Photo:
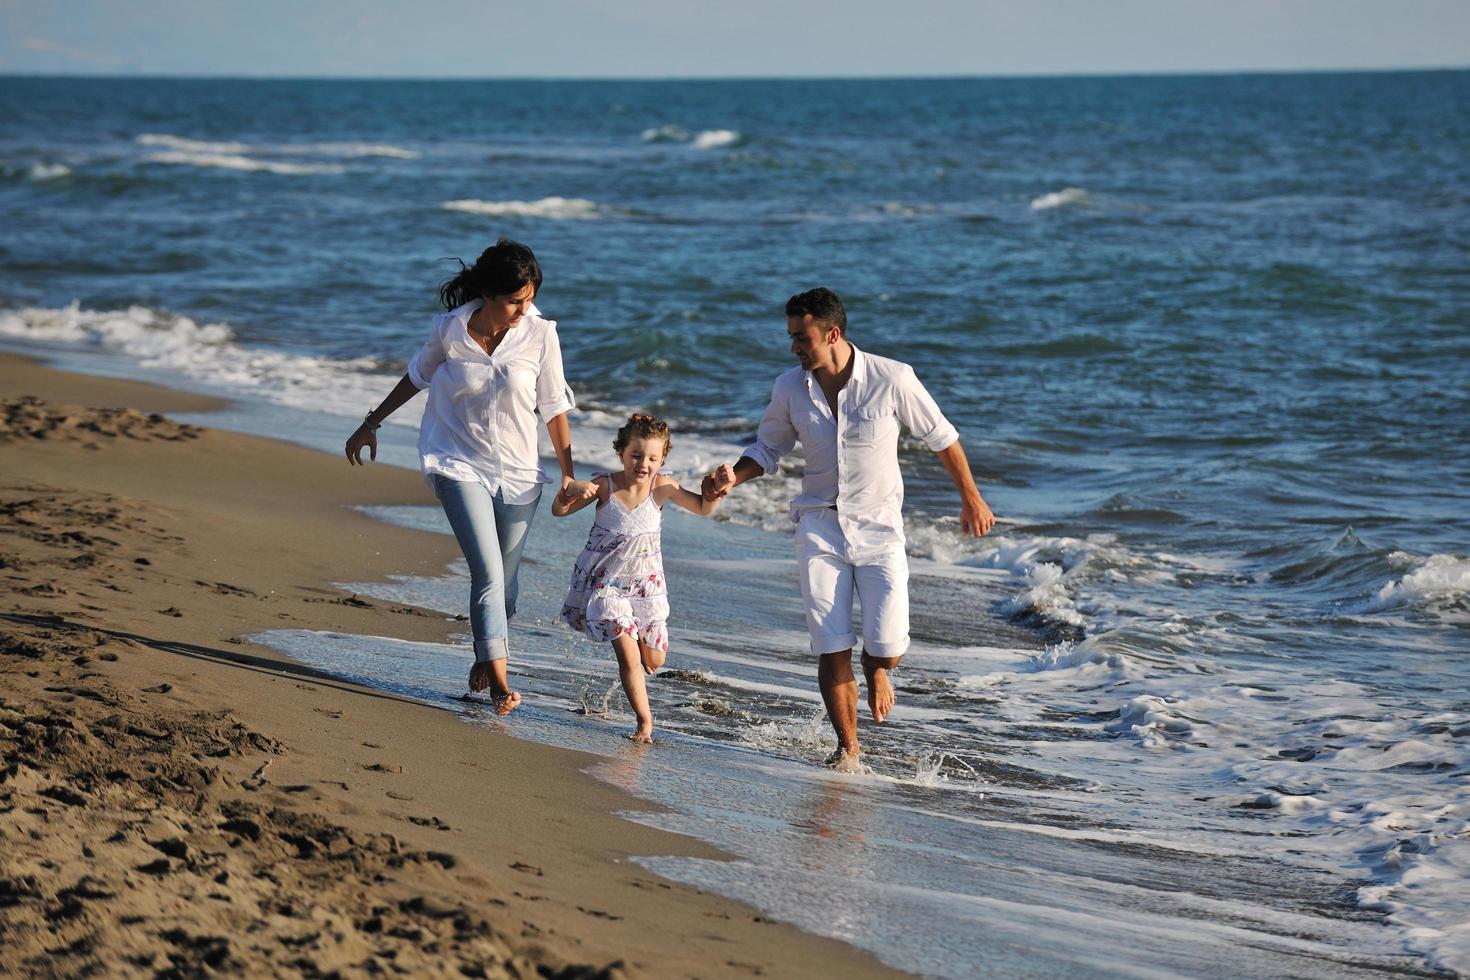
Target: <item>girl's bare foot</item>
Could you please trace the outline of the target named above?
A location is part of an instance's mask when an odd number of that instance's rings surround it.
[[[666,655],[663,651],[640,642],[639,646],[640,658],[645,674],[652,675],[665,664]]]

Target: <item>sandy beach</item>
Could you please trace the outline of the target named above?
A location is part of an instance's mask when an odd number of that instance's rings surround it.
[[[380,524],[350,509],[359,505],[432,502],[417,474],[382,466],[354,472],[341,460],[282,443],[177,424],[166,413],[207,411],[210,400],[130,382],[69,375],[8,355],[0,358],[0,570],[7,596],[0,629],[0,972],[38,976],[389,973],[515,977],[893,975],[868,955],[766,919],[747,906],[654,877],[626,859],[636,854],[719,856],[695,840],[643,827],[612,815],[649,806],[583,773],[592,758],[467,725],[446,710],[344,683],[243,639],[254,632],[283,626],[440,642],[464,627],[437,612],[345,594],[331,582],[380,580],[390,574],[436,574],[458,554],[452,538]]]

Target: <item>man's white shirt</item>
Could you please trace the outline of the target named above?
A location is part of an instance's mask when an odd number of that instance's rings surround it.
[[[799,440],[803,447],[805,462],[801,493],[790,503],[793,522],[806,512],[835,506],[852,562],[903,547],[903,483],[897,453],[900,423],[936,453],[954,444],[959,436],[907,363],[864,353],[852,344],[852,374],[839,393],[835,418],[820,385],[810,372],[798,366],[782,374],[774,383],[771,401],[760,422],[755,443],[742,452],[771,474]]]
[[[531,306],[518,325],[508,330],[490,356],[468,333],[469,316],[484,304],[477,300],[435,317],[429,337],[408,365],[408,376],[417,387],[430,389],[418,440],[421,464],[426,479],[435,474],[485,485],[491,494],[502,491],[507,504],[526,503],[535,498],[539,484],[549,482],[538,455],[538,419],[544,422],[575,407],[573,395],[565,380],[556,324]]]

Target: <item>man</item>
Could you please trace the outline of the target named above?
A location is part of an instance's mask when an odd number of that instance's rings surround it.
[[[851,665],[853,589],[861,601],[864,647],[861,659],[874,721],[881,724],[896,701],[889,676],[909,646],[908,575],[901,511],[904,491],[896,454],[901,423],[938,455],[961,495],[961,526],[966,535],[979,536],[992,529],[995,519],[976,487],[957,433],[907,364],[860,351],[846,338],[847,319],[840,299],[832,290],[818,288],[793,296],[785,307],[791,350],[801,364],[778,377],[754,442],[735,464],[733,483],[712,473],[704,479],[703,492],[713,500],[734,486],[773,470],[800,440],[806,460],[801,492],[790,504],[796,526],[797,557],[812,652],[819,657],[818,683],[840,746],[826,762],[846,771],[858,768],[857,686]]]

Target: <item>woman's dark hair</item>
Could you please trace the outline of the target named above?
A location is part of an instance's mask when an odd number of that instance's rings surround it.
[[[472,266],[466,267],[459,258],[460,271],[442,284],[439,290],[440,300],[448,311],[482,297],[512,295],[530,283],[538,293],[542,282],[542,271],[531,249],[524,245],[506,238],[502,238],[483,252]]]
[[[619,456],[634,438],[662,438],[664,442],[664,459],[667,460],[671,447],[671,438],[669,426],[665,422],[648,415],[633,414],[616,433],[613,448]]]
[[[838,295],[831,290],[823,287],[819,287],[794,295],[786,302],[785,311],[787,318],[810,316],[817,322],[838,327],[841,336],[845,337],[847,320],[843,305]]]

